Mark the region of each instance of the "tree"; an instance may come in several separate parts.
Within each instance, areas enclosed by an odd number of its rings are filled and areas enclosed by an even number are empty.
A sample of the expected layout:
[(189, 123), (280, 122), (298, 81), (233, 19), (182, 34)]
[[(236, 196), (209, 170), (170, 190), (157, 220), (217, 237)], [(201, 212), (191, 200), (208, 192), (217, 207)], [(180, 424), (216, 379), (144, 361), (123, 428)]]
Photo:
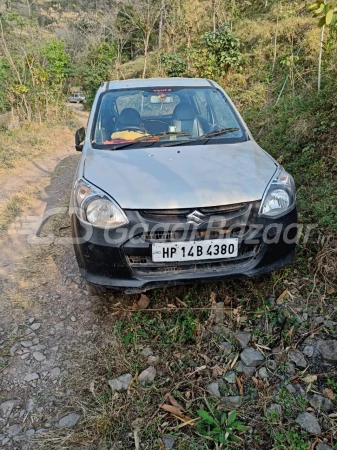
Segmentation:
[(337, 9), (336, 0), (332, 1), (326, 0), (319, 0), (309, 6), (308, 9), (309, 12), (313, 12), (313, 17), (319, 18), (318, 25), (321, 29), (319, 49), (318, 68), (318, 91), (322, 90), (321, 89), (321, 78), (322, 64), (322, 60), (324, 41), (325, 27), (328, 26), (336, 25), (337, 21)]
[(144, 55), (143, 78), (146, 76), (148, 57), (151, 37), (155, 30), (161, 14), (162, 6), (161, 0), (139, 0), (136, 2), (129, 0), (127, 2), (119, 3), (120, 13), (126, 24), (136, 30), (139, 35), (139, 41)]

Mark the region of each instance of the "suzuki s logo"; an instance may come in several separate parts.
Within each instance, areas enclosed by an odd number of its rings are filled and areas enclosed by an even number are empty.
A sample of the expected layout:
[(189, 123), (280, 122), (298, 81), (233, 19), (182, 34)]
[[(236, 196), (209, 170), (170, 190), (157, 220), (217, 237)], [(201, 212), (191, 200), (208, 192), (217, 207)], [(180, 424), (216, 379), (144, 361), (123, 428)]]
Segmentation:
[(206, 216), (197, 210), (194, 211), (188, 215), (187, 216), (187, 223), (191, 224), (197, 227), (205, 222)]

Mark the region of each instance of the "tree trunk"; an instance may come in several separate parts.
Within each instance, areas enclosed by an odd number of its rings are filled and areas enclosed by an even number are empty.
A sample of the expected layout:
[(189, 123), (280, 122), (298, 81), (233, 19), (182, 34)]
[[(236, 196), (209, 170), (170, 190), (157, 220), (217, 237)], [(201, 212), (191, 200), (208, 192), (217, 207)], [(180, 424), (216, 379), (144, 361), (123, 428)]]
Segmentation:
[(147, 65), (148, 55), (148, 51), (150, 36), (150, 30), (149, 30), (146, 35), (146, 37), (144, 41), (144, 65), (142, 78), (144, 79), (146, 76)]
[(217, 31), (216, 30), (216, 0), (212, 0), (212, 16), (213, 28), (213, 32)]
[(165, 4), (165, 0), (162, 0), (160, 16), (159, 28), (158, 45), (158, 49), (161, 50), (162, 46), (162, 42), (163, 26), (164, 16)]
[(325, 25), (323, 25), (322, 29), (321, 27), (320, 44), (319, 52), (318, 71), (318, 92), (320, 92), (321, 88), (321, 71), (322, 61), (323, 47), (324, 37)]
[(274, 72), (276, 63), (277, 55), (277, 42), (278, 36), (279, 20), (280, 4), (280, 0), (278, 3), (277, 17), (275, 34), (274, 45), (274, 54), (273, 61), (272, 72)]

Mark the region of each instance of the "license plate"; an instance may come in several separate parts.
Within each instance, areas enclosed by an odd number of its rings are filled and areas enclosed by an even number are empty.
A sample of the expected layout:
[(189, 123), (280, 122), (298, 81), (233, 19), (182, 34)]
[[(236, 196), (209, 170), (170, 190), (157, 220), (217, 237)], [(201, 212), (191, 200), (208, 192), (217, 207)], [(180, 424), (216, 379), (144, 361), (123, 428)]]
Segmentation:
[(238, 239), (218, 239), (216, 240), (195, 241), (187, 242), (165, 243), (156, 243), (152, 244), (152, 258), (153, 262), (171, 262), (205, 260), (231, 258), (238, 256)]

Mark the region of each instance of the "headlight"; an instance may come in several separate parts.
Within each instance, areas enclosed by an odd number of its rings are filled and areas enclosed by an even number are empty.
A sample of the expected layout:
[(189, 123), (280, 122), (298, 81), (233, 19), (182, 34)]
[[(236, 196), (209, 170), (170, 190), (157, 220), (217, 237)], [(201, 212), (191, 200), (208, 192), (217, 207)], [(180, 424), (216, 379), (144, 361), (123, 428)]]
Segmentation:
[(98, 227), (106, 227), (112, 229), (119, 227), (128, 223), (128, 219), (123, 211), (112, 198), (95, 186), (91, 185), (88, 181), (81, 179), (75, 183), (74, 193), (76, 206), (76, 215), (82, 220)]
[(284, 169), (280, 168), (275, 175), (267, 190), (262, 202), (259, 215), (267, 217), (277, 217), (283, 215), (292, 210), (295, 205), (296, 200), (295, 191), (295, 184), (291, 175), (287, 173)]

